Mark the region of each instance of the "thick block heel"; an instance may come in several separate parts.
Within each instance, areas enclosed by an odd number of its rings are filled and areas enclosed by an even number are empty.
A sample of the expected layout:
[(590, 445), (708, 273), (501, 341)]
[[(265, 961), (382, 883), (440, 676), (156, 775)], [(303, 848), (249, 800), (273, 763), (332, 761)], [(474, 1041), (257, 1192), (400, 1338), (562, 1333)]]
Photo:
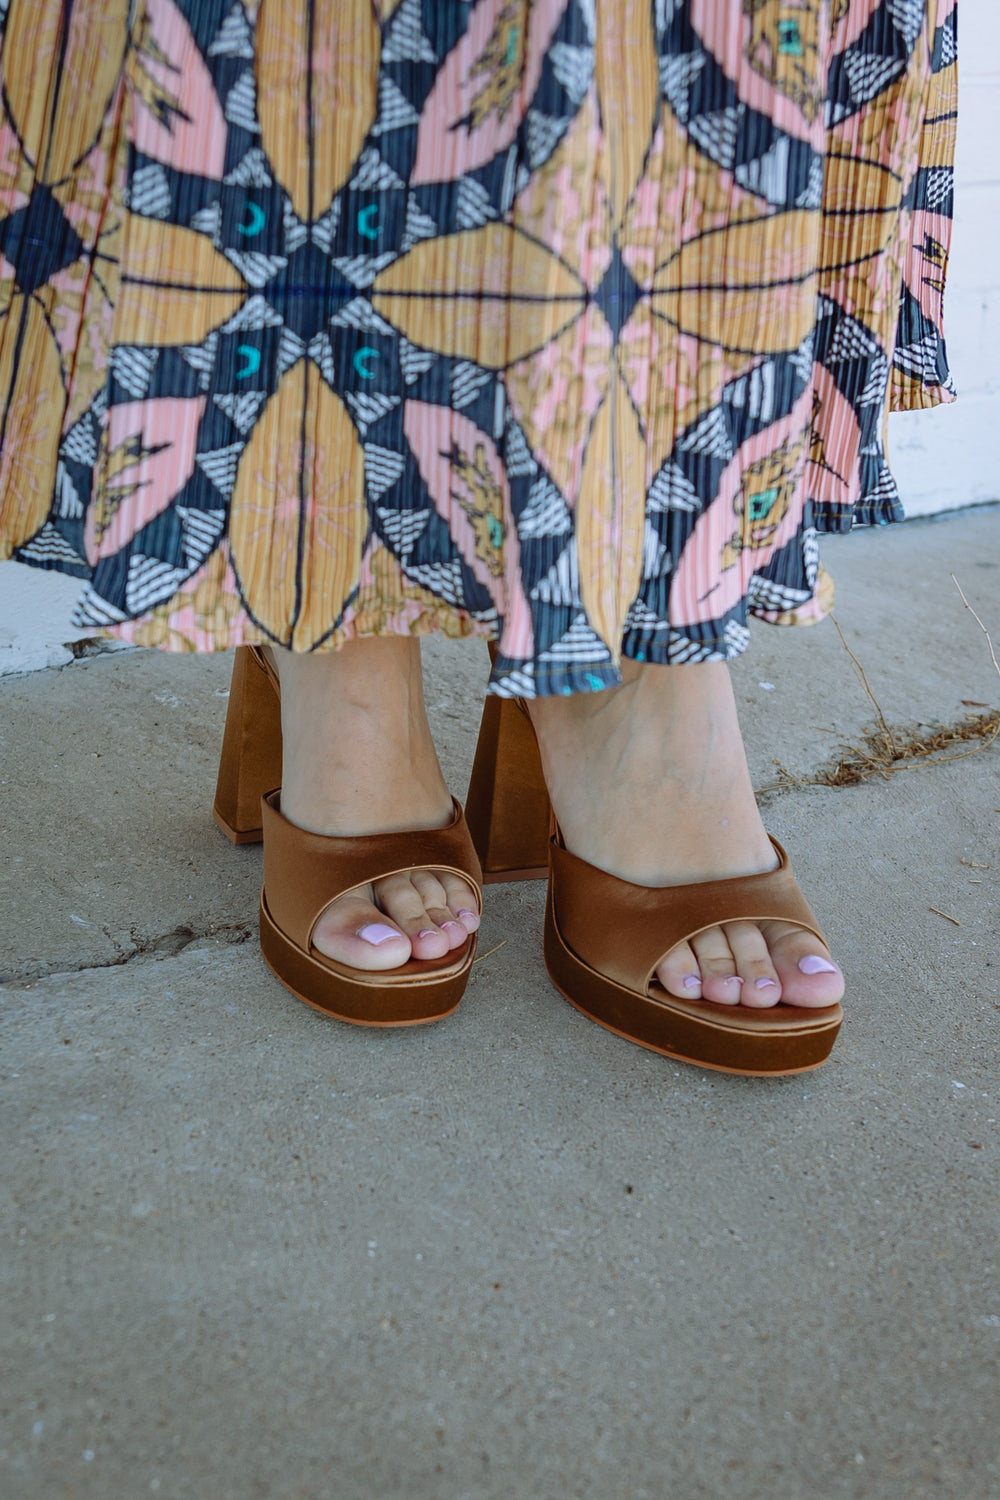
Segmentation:
[(488, 696), (485, 703), (465, 808), (466, 818), (483, 870), (484, 884), (548, 877), (548, 847), (551, 828), (551, 810), (535, 735), (526, 712), (515, 700)]
[(224, 834), (236, 845), (262, 841), (261, 797), (281, 785), (282, 753), (280, 702), (276, 686), (259, 648), (241, 647), (236, 650), (213, 813), (215, 820)]

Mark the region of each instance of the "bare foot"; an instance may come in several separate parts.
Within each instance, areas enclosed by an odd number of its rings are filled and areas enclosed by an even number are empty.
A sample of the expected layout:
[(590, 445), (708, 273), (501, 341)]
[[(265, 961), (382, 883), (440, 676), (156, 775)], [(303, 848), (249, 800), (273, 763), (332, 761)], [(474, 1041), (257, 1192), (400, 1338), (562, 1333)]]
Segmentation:
[[(433, 746), (424, 705), (418, 640), (400, 637), (357, 640), (334, 652), (301, 655), (278, 649), (272, 653), (281, 683), (283, 757), (282, 814), (293, 823), (316, 834), (345, 836), (445, 827), (454, 810)], [(462, 946), (479, 925), (476, 894), (467, 882), (449, 872), (418, 869), (386, 878), (332, 902), (318, 920), (311, 941), (320, 952), (351, 967), (375, 971), (393, 969), (413, 959), (437, 959)]]
[[(528, 705), (538, 738), (549, 792), (568, 849), (589, 863), (636, 884), (664, 887), (762, 873), (775, 868), (778, 859), (763, 827), (753, 794), (727, 668), (721, 662), (662, 667), (622, 661), (623, 685), (596, 694), (534, 700)], [(667, 991), (679, 997), (766, 1008), (781, 1001), (798, 1006), (825, 1007), (842, 998), (844, 977), (815, 935), (785, 922), (739, 922), (713, 927), (667, 953), (655, 972)]]

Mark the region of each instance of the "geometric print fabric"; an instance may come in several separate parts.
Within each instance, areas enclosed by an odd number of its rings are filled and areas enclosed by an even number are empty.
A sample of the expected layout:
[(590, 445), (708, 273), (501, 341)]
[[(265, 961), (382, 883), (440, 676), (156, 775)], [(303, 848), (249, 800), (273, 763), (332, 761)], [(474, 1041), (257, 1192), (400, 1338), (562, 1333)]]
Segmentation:
[(952, 399), (940, 314), (950, 226), (956, 77), (952, 0), (616, 0), (347, 0), (316, 8), (270, 0), (145, 0), (132, 19), (123, 0), (11, 0), (2, 41), (0, 149), (0, 534), (5, 556), (77, 574), (86, 584), (78, 619), (140, 643), (197, 651), (262, 640), (315, 651), (363, 634), (443, 632), (497, 637), (492, 691), (528, 695), (594, 690), (617, 681), (620, 654), (661, 663), (730, 658), (746, 647), (748, 617), (804, 623), (827, 607), (816, 533), (897, 519), (901, 510), (882, 446), (884, 411)]

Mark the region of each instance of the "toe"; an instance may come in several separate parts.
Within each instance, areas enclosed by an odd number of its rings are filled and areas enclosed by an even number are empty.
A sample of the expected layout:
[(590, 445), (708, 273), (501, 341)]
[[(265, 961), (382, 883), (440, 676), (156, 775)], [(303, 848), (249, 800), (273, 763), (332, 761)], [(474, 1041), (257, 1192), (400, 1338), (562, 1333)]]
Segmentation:
[(444, 888), (448, 908), (455, 918), (460, 922), (466, 933), (470, 934), (476, 931), (480, 924), (477, 893), (467, 882), (458, 877), (447, 872), (439, 872), (438, 877)]
[(740, 1001), (745, 1006), (759, 1008), (769, 1007), (778, 1003), (782, 993), (779, 978), (773, 966), (765, 939), (758, 925), (750, 922), (733, 922), (723, 924), (723, 930), (742, 982), (740, 989)]
[(434, 922), (448, 935), (450, 948), (460, 947), (479, 924), (477, 897), (465, 881), (445, 871), (418, 869), (411, 872), (410, 879), (423, 900), (424, 907)]
[(395, 923), (365, 895), (353, 893), (330, 904), (317, 921), (312, 938), (314, 947), (326, 956), (351, 967), (371, 971), (389, 970), (405, 964), (411, 956), (411, 942)]
[[(388, 877), (375, 883), (375, 897), (382, 910), (409, 938), (413, 958), (426, 960), (441, 958), (453, 947), (452, 934), (444, 929), (427, 908), (422, 894), (415, 883), (414, 876), (426, 872), (406, 872)], [(430, 889), (443, 897), (443, 892), (435, 880), (432, 887), (422, 881), (425, 890)], [(464, 930), (460, 940), (464, 940)]]
[(696, 935), (690, 941), (702, 979), (701, 993), (703, 998), (720, 1004), (735, 1005), (740, 1003), (742, 983), (733, 954), (724, 931), (721, 927), (714, 927)]
[(844, 977), (825, 947), (812, 933), (785, 923), (766, 923), (762, 928), (781, 987), (781, 998), (787, 1004), (804, 1007), (824, 1007), (838, 1002), (844, 994)]
[(656, 975), (660, 982), (669, 993), (680, 998), (691, 999), (699, 999), (702, 995), (700, 974), (697, 960), (689, 944), (684, 942), (677, 945), (657, 967)]
[(469, 934), (464, 925), (448, 907), (440, 908), (431, 907), (428, 913), (432, 921), (442, 932), (447, 939), (449, 949), (454, 949), (460, 947), (467, 942)]

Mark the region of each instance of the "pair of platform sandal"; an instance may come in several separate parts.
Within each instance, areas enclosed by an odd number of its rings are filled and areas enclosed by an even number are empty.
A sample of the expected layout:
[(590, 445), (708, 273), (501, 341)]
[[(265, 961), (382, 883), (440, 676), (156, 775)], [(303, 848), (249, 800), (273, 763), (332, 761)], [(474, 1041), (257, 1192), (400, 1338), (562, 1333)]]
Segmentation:
[(843, 1018), (840, 1004), (817, 1009), (784, 1005), (761, 1009), (676, 998), (657, 983), (655, 968), (676, 944), (723, 922), (779, 920), (797, 924), (824, 940), (780, 845), (773, 840), (780, 866), (771, 873), (670, 888), (639, 887), (588, 864), (566, 848), (554, 823), (530, 719), (516, 700), (486, 698), (465, 813), (456, 801), (452, 821), (443, 829), (345, 838), (314, 835), (288, 822), (280, 811), (281, 727), (277, 679), (261, 650), (246, 646), (236, 652), (214, 811), (216, 821), (232, 842), (264, 842), (264, 881), (259, 908), (263, 957), (279, 980), (297, 997), (328, 1015), (364, 1026), (405, 1026), (441, 1019), (455, 1009), (463, 994), (475, 955), (476, 935), (440, 960), (412, 960), (392, 971), (368, 972), (342, 965), (313, 948), (311, 937), (319, 916), (334, 899), (390, 874), (425, 867), (453, 872), (471, 883), (481, 904), (482, 884), (529, 878), (549, 879), (543, 948), (548, 974), (563, 996), (590, 1018), (634, 1043), (679, 1060), (729, 1072), (769, 1077), (817, 1068), (828, 1058)]

